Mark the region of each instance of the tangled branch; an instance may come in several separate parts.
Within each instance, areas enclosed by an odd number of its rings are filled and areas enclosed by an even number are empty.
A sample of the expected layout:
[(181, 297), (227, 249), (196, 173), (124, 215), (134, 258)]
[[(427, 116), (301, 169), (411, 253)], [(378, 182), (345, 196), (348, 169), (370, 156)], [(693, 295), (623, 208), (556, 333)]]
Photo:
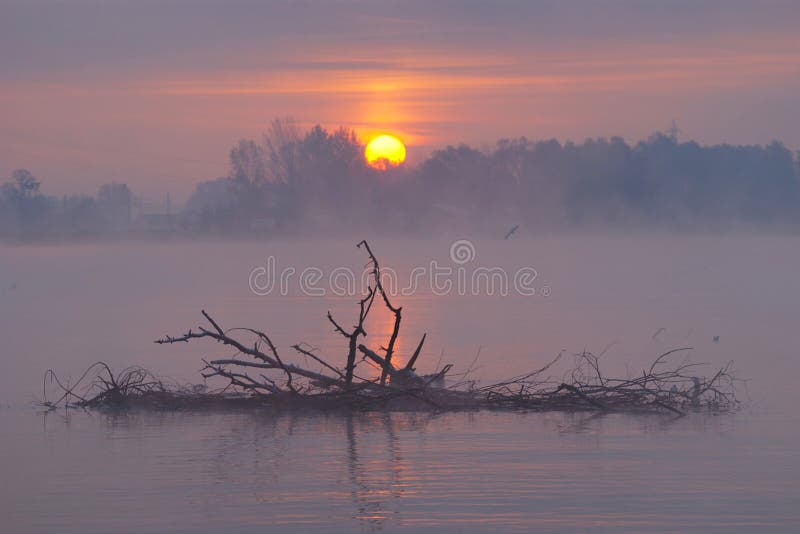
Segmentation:
[[(203, 387), (170, 389), (144, 369), (132, 366), (115, 375), (105, 363), (99, 362), (89, 367), (74, 385), (64, 384), (51, 369), (45, 375), (45, 406), (73, 405), (91, 407), (146, 404), (167, 407), (179, 405), (226, 402), (280, 403), (321, 407), (428, 409), (442, 410), (487, 408), (496, 409), (625, 411), (667, 412), (682, 415), (692, 409), (733, 410), (738, 404), (734, 391), (735, 380), (729, 364), (702, 378), (700, 364), (685, 362), (671, 363), (674, 357), (691, 349), (685, 346), (660, 354), (641, 375), (625, 378), (608, 377), (601, 371), (600, 356), (584, 351), (576, 356), (575, 365), (559, 378), (549, 375), (562, 358), (561, 354), (537, 370), (490, 385), (480, 386), (463, 378), (447, 387), (446, 379), (453, 365), (446, 365), (433, 374), (418, 375), (415, 367), (422, 354), (427, 334), (423, 335), (404, 367), (396, 367), (394, 361), (403, 308), (393, 305), (381, 281), (379, 262), (365, 240), (356, 245), (367, 252), (371, 271), (371, 281), (364, 297), (358, 301), (358, 319), (351, 330), (346, 330), (328, 311), (327, 318), (335, 332), (348, 340), (342, 368), (317, 353), (315, 348), (301, 342), (290, 347), (306, 361), (301, 364), (284, 359), (269, 336), (262, 331), (250, 328), (225, 329), (204, 309), (201, 313), (207, 323), (180, 336), (166, 336), (154, 342), (162, 345), (207, 340), (223, 345), (234, 352), (216, 359), (203, 360), (202, 376), (206, 379), (222, 378), (226, 383), (222, 390), (210, 392)], [(365, 325), (377, 297), (395, 317), (392, 331), (386, 344), (376, 349), (367, 346)], [(356, 373), (359, 363), (366, 361), (380, 370), (380, 377), (361, 377)], [(47, 382), (59, 392), (55, 401), (47, 401)], [(319, 365), (318, 369), (309, 368), (309, 360)]]

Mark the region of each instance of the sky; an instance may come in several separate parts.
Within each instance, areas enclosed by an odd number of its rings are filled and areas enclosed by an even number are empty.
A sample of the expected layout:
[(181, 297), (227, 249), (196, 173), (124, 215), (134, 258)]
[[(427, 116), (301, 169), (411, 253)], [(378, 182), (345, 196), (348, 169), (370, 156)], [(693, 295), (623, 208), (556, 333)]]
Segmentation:
[(378, 133), (396, 134), (407, 144), (410, 164), (421, 161), (434, 149), (463, 142), (486, 148), (501, 138), (583, 140), (588, 137), (619, 136), (634, 142), (677, 121), (681, 138), (707, 143), (766, 144), (777, 138), (794, 150), (800, 148), (800, 1), (562, 1), (318, 2), (160, 1), (77, 1), (0, 0), (0, 181), (20, 166), (33, 171), (49, 194), (94, 193), (102, 182), (123, 182), (154, 202), (170, 193), (175, 201), (187, 198), (196, 183), (227, 174), (229, 149), (241, 138), (259, 138), (274, 117), (292, 117), (303, 126), (352, 127), (365, 140)]

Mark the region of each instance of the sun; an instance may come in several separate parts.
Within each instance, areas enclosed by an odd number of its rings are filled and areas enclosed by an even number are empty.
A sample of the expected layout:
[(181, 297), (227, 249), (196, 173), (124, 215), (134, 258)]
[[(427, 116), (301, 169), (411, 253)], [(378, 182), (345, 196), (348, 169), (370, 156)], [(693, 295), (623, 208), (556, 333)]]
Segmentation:
[(368, 164), (374, 168), (380, 170), (385, 170), (391, 167), (400, 165), (406, 159), (406, 149), (403, 143), (397, 138), (393, 136), (384, 134), (371, 139), (366, 146), (364, 155)]

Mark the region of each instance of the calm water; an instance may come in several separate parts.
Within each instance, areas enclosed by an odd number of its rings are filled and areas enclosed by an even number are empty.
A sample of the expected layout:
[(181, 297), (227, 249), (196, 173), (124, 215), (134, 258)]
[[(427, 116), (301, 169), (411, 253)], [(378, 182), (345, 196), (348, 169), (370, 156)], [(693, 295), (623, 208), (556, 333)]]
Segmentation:
[[(400, 355), (410, 352), (424, 331), (430, 336), (419, 370), (427, 373), (441, 361), (465, 370), (481, 351), (471, 375), (485, 381), (531, 370), (561, 351), (606, 351), (602, 361), (610, 374), (636, 374), (656, 354), (678, 346), (693, 346), (692, 359), (718, 365), (735, 359), (748, 407), (736, 415), (690, 417), (511, 413), (312, 415), (264, 413), (139, 413), (114, 416), (80, 412), (38, 414), (30, 404), (42, 395), (41, 374), (51, 366), (63, 377), (77, 378), (86, 366), (101, 358), (117, 368), (136, 363), (179, 383), (198, 382), (199, 358), (225, 354), (215, 345), (156, 346), (151, 340), (198, 325), (202, 306), (227, 326), (243, 325), (266, 329), (288, 357), (288, 345), (304, 340), (335, 361), (344, 349), (323, 318), (328, 308), (348, 324), (352, 321), (354, 296), (307, 296), (295, 282), (285, 294), (256, 295), (249, 289), (248, 275), (273, 255), (277, 269), (318, 267), (326, 276), (339, 266), (359, 271), (364, 258), (350, 241), (319, 243), (178, 243), (0, 248), (0, 475), (0, 519), (3, 532), (37, 532), (302, 531), (630, 531), (793, 531), (800, 518), (800, 394), (794, 383), (800, 374), (798, 311), (800, 296), (800, 240), (793, 238), (570, 237), (473, 242), (477, 256), (469, 263), (452, 264), (449, 241), (371, 240), (384, 265), (395, 267), (402, 282), (418, 266), (501, 267), (510, 274), (525, 266), (536, 268), (535, 295), (437, 294), (424, 284), (414, 294), (397, 297), (405, 310)], [(377, 313), (367, 328), (374, 346), (390, 329), (389, 317)]]

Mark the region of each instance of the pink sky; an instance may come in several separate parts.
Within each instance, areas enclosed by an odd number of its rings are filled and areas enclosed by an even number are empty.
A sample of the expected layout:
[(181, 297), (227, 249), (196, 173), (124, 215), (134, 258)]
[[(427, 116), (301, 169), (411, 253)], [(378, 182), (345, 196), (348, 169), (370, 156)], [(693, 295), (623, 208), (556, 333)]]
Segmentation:
[(677, 120), (683, 136), (705, 143), (766, 143), (779, 138), (791, 149), (800, 148), (800, 9), (791, 2), (732, 2), (673, 2), (666, 8), (647, 2), (438, 2), (433, 8), (424, 3), (236, 3), (204, 2), (4, 3), (0, 10), (0, 176), (7, 177), (14, 168), (27, 167), (40, 178), (47, 193), (94, 192), (101, 183), (121, 180), (151, 200), (170, 192), (176, 200), (185, 199), (197, 182), (226, 174), (228, 149), (241, 137), (258, 138), (274, 116), (291, 116), (304, 125), (352, 126), (365, 138), (377, 132), (392, 132), (407, 141), (411, 163), (424, 158), (432, 149), (461, 142), (488, 147), (501, 137), (583, 139), (590, 136), (621, 136), (633, 142)]

